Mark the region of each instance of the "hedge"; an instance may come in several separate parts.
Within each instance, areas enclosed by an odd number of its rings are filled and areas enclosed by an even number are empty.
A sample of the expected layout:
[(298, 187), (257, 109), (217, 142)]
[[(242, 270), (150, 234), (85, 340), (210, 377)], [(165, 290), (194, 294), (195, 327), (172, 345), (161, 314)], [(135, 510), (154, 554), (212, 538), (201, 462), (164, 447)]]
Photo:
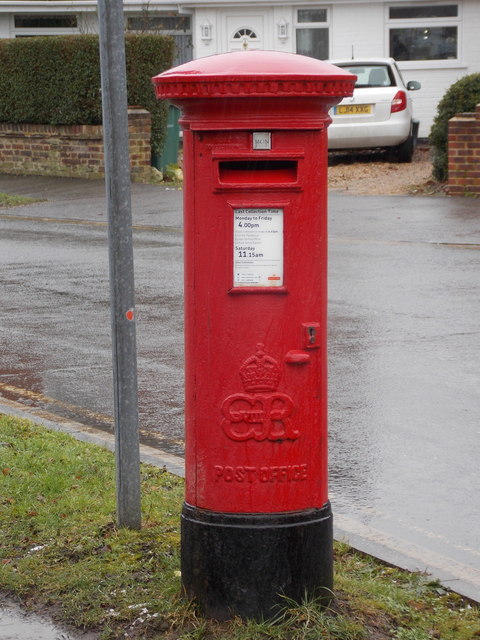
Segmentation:
[[(0, 39), (0, 81), (2, 88), (0, 95), (0, 122), (62, 125), (83, 124), (100, 124), (102, 120), (99, 50), (98, 35), (76, 35), (70, 36)], [(158, 35), (127, 34), (125, 40), (127, 67), (127, 88), (129, 105), (142, 106), (152, 114), (152, 152), (161, 152), (166, 132), (167, 106), (165, 102), (156, 99), (150, 77), (172, 67), (175, 43), (171, 37)]]
[(448, 121), (457, 114), (467, 112), (474, 112), (477, 104), (480, 104), (480, 73), (475, 73), (463, 77), (450, 86), (439, 103), (437, 109), (437, 113), (431, 128), (429, 139), (433, 153), (433, 174), (436, 179), (440, 181), (446, 181), (448, 177)]

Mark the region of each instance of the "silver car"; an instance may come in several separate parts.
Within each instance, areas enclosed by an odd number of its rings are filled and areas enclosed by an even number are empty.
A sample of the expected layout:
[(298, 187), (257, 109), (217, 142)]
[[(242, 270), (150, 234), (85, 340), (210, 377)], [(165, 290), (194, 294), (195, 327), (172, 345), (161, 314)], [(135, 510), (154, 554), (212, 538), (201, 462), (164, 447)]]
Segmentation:
[(413, 117), (412, 102), (408, 92), (422, 88), (418, 81), (404, 82), (395, 60), (390, 58), (376, 59), (333, 60), (329, 62), (358, 76), (352, 98), (345, 98), (331, 110), (332, 123), (328, 130), (329, 150), (343, 150), (385, 148), (390, 149), (393, 157), (400, 162), (411, 162), (418, 133), (418, 122)]

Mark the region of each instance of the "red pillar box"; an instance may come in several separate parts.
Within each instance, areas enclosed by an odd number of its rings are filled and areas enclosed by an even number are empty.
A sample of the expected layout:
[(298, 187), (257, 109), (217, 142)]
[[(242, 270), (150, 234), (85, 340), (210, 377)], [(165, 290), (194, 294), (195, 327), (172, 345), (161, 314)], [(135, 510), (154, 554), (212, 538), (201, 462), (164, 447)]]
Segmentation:
[(184, 131), (184, 181), (186, 382), (186, 497), (182, 517), (182, 580), (186, 593), (197, 600), (206, 615), (221, 619), (236, 615), (256, 618), (271, 615), (283, 595), (296, 600), (325, 593), (332, 588), (332, 517), (327, 492), (327, 135), (329, 108), (353, 92), (355, 76), (326, 63), (300, 55), (261, 51), (243, 51), (199, 59), (163, 73), (153, 79), (158, 98), (168, 98), (183, 110), (181, 121)]

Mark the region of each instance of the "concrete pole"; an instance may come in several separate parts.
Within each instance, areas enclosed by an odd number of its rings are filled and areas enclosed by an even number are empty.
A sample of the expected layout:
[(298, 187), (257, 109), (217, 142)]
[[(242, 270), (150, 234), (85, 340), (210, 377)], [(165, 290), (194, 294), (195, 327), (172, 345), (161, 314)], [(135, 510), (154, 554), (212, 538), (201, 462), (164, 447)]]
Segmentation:
[(121, 0), (99, 0), (99, 26), (106, 184), (109, 226), (108, 225), (114, 390), (114, 400), (116, 455), (117, 519), (118, 526), (137, 529), (141, 526), (140, 481), (137, 380), (136, 337), (134, 307), (134, 281), (128, 125), (123, 5)]

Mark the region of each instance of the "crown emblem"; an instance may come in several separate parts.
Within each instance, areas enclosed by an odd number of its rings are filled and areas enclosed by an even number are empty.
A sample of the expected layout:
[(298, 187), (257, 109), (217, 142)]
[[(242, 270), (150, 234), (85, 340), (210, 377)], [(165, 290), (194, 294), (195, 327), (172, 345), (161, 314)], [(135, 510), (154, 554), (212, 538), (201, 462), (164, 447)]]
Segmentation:
[(281, 374), (281, 370), (276, 360), (270, 356), (266, 355), (263, 344), (259, 343), (256, 347), (256, 355), (252, 356), (246, 360), (242, 365), (239, 372), (245, 391), (251, 392), (274, 391), (276, 390), (280, 381)]

